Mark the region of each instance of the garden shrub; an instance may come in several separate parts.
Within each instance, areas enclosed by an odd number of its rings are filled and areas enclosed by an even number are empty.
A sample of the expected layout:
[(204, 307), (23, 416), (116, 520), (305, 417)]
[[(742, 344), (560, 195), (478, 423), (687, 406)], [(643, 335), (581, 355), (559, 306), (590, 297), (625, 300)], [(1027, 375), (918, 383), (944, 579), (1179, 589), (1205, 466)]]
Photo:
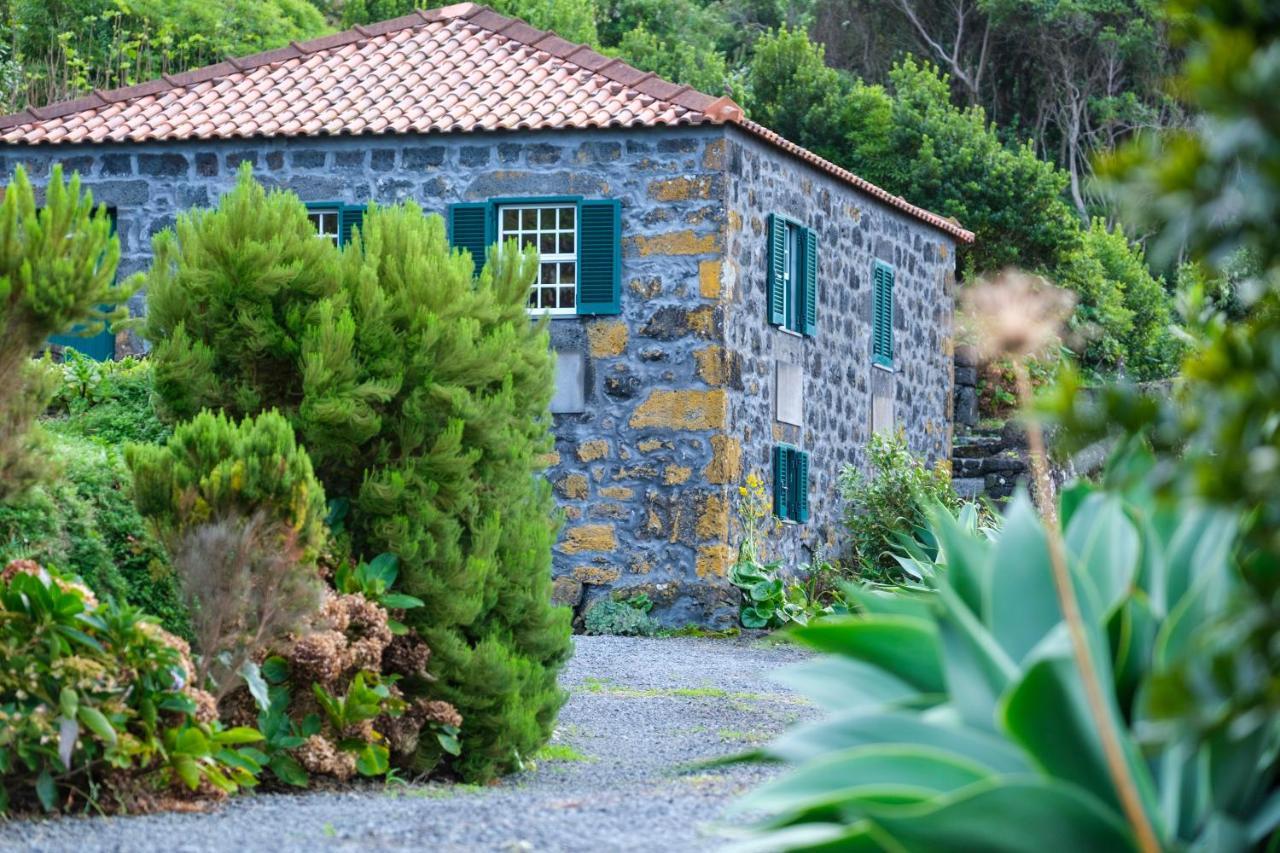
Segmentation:
[(45, 426), (55, 432), (91, 438), (107, 446), (118, 447), (130, 442), (158, 444), (167, 441), (172, 431), (171, 426), (158, 417), (153, 404), (152, 362), (131, 357), (115, 361), (99, 362), (82, 355), (71, 348), (64, 348), (61, 369), (62, 379), (48, 410)]
[(941, 462), (931, 470), (910, 450), (900, 429), (896, 434), (874, 434), (868, 446), (869, 476), (853, 465), (846, 465), (839, 474), (839, 489), (846, 504), (844, 519), (849, 532), (852, 556), (862, 576), (869, 579), (897, 579), (902, 577), (902, 568), (898, 558), (904, 553), (904, 545), (913, 540), (928, 539), (927, 510), (932, 503), (939, 503), (952, 510), (962, 503), (951, 486), (949, 471)]
[(642, 595), (632, 599), (601, 598), (590, 606), (584, 614), (584, 631), (590, 635), (645, 636), (652, 636), (659, 632), (661, 626), (649, 613), (653, 605), (646, 595)]
[(57, 385), (47, 362), (36, 362), (30, 357), (41, 349), (48, 338), (80, 324), (84, 333), (97, 333), (106, 320), (124, 316), (123, 304), (140, 283), (136, 276), (119, 283), (114, 280), (120, 252), (105, 206), (94, 210), (91, 193), (81, 193), (78, 174), (64, 185), (62, 169), (56, 165), (46, 186), (44, 207), (36, 208), (35, 195), (24, 169), (19, 166), (0, 203), (0, 502), (18, 495), (50, 469), (38, 452), (40, 431), (32, 428)]
[(262, 740), (253, 729), (223, 729), (217, 722), (213, 698), (194, 686), (186, 644), (147, 619), (138, 608), (109, 601), (99, 603), (89, 589), (26, 560), (10, 563), (0, 575), (0, 812), (32, 810), (38, 805), (47, 811), (100, 809), (137, 811), (160, 807), (173, 800), (223, 796), (253, 783), (260, 768), (253, 750), (237, 746)]
[[(550, 557), (556, 533), (554, 501), (538, 460), (550, 448), (548, 405), (552, 389), (552, 362), (545, 325), (531, 323), (524, 309), (535, 258), (512, 248), (495, 254), (475, 278), (470, 259), (449, 249), (442, 220), (412, 205), (368, 211), (363, 229), (343, 251), (315, 237), (301, 202), (292, 194), (265, 191), (245, 172), (217, 210), (181, 216), (176, 235), (160, 235), (148, 284), (147, 336), (155, 341), (156, 389), (167, 411), (184, 415), (204, 405), (239, 416), (275, 406), (293, 424), (329, 497), (350, 506), (347, 537), (354, 560), (369, 560), (388, 552), (398, 557), (402, 590), (425, 604), (406, 613), (406, 620), (431, 646), (431, 681), (403, 683), (408, 695), (440, 697), (456, 705), (467, 723), (457, 769), (468, 779), (484, 779), (516, 767), (548, 738), (563, 697), (554, 679), (571, 650), (568, 610), (550, 604)], [(440, 758), (440, 751), (427, 742), (414, 763), (423, 770)]]
[(119, 451), (63, 430), (63, 423), (50, 423), (44, 461), (61, 472), (60, 478), (35, 485), (19, 498), (0, 504), (0, 563), (25, 557), (78, 575), (99, 596), (135, 605), (159, 620), (168, 631), (190, 638), (188, 615), (171, 572), (165, 550), (148, 529), (132, 500), (132, 479)]
[(129, 445), (125, 455), (135, 479), (135, 501), (169, 549), (172, 566), (191, 614), (193, 631), (200, 653), (196, 674), (220, 697), (236, 686), (244, 665), (262, 657), (266, 650), (300, 629), (318, 609), (323, 585), (316, 562), (325, 543), (323, 490), (315, 478), (306, 452), (297, 446), (291, 425), (278, 413), (270, 412), (234, 423), (224, 415), (205, 412), (176, 428), (167, 445)]

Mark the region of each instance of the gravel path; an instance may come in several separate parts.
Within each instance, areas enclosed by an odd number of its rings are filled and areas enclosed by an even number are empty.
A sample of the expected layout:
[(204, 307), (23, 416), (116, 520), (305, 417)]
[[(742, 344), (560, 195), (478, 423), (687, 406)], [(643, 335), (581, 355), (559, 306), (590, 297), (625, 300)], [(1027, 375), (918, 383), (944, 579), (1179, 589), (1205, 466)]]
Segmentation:
[(169, 814), (122, 818), (71, 818), (0, 825), (0, 850), (144, 853), (151, 851), (218, 851), (287, 853), (321, 850), (545, 851), (706, 850), (719, 846), (712, 826), (726, 804), (776, 771), (755, 764), (714, 770), (688, 770), (689, 762), (740, 751), (817, 712), (804, 700), (764, 677), (767, 672), (804, 657), (798, 649), (732, 640), (577, 637), (577, 650), (561, 681), (573, 694), (562, 712), (551, 748), (534, 769), (487, 788), (442, 785), (374, 787), (340, 793), (246, 796), (208, 814)]

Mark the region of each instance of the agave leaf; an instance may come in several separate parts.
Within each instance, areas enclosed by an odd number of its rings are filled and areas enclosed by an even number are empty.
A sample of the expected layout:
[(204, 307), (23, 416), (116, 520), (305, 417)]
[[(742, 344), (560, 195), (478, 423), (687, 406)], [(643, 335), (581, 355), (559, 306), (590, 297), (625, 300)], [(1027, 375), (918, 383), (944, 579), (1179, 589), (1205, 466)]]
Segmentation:
[(891, 674), (861, 661), (837, 657), (824, 657), (785, 668), (769, 675), (772, 680), (801, 692), (821, 706), (831, 710), (847, 711), (857, 708), (880, 708), (914, 700), (920, 695), (916, 688)]
[(1017, 666), (953, 591), (943, 582), (938, 589), (947, 611), (938, 622), (938, 632), (944, 669), (950, 701), (967, 724), (986, 731), (995, 731), (996, 708), (1008, 684), (1020, 674)]
[(883, 853), (885, 848), (875, 840), (875, 828), (867, 821), (859, 821), (849, 825), (834, 823), (813, 823), (783, 828), (770, 833), (766, 836), (732, 844), (727, 849), (728, 853), (775, 853), (779, 850), (786, 850), (792, 853), (864, 853)]
[(987, 853), (1044, 853), (1048, 851), (1103, 851), (1119, 853), (1136, 849), (1127, 828), (1120, 818), (1086, 791), (1064, 783), (1033, 778), (1013, 779), (990, 779), (919, 805), (883, 807), (872, 821), (886, 831), (903, 851), (983, 851)]
[[(1204, 584), (1207, 575), (1220, 578), (1229, 572), (1228, 561), (1235, 544), (1239, 524), (1237, 514), (1224, 510), (1201, 508), (1183, 508), (1184, 519), (1175, 532), (1167, 550), (1167, 607), (1171, 612), (1183, 597), (1190, 593), (1194, 586)], [(1223, 588), (1219, 580), (1216, 586), (1204, 590), (1211, 593)]]
[(1117, 497), (1099, 493), (1088, 496), (1074, 513), (1065, 533), (1066, 548), (1094, 585), (1102, 612), (1109, 613), (1129, 590), (1136, 576), (1140, 549), (1140, 539), (1137, 530), (1125, 513), (1123, 502)]
[(801, 642), (823, 651), (832, 652), (872, 664), (901, 679), (924, 693), (941, 693), (945, 691), (936, 626), (929, 621), (907, 616), (872, 616), (829, 617), (793, 630), (790, 634)]
[(1062, 617), (1055, 589), (1045, 532), (1025, 492), (1020, 492), (1010, 506), (1003, 531), (992, 558), (997, 574), (992, 578), (988, 591), (987, 623), (998, 643), (1013, 661), (1021, 662), (1042, 639), (1060, 622)]
[(947, 576), (952, 586), (972, 612), (985, 620), (988, 589), (991, 583), (991, 559), (992, 547), (986, 540), (966, 532), (952, 515), (942, 505), (935, 505), (930, 512), (932, 528), (939, 544), (938, 562), (946, 566)]
[(932, 609), (927, 599), (908, 590), (896, 588), (892, 589), (881, 588), (865, 583), (848, 583), (842, 585), (846, 599), (851, 603), (857, 604), (862, 612), (870, 614), (911, 616), (921, 619), (932, 619)]
[(940, 707), (925, 714), (904, 710), (885, 710), (859, 709), (805, 724), (787, 731), (765, 749), (767, 754), (796, 764), (833, 752), (873, 743), (908, 743), (952, 753), (984, 767), (993, 773), (1016, 774), (1033, 772), (1020, 750), (1001, 737), (973, 728), (935, 712), (948, 710)]
[[(1064, 626), (1038, 648), (1022, 678), (1008, 692), (1000, 710), (1001, 724), (1012, 739), (1021, 745), (1046, 773), (1091, 792), (1118, 810), (1119, 800), (1108, 770), (1100, 736), (1092, 715)], [(1151, 816), (1158, 835), (1162, 834), (1154, 782), (1147, 767), (1121, 719), (1111, 691), (1104, 691), (1107, 698), (1107, 710), (1113, 721), (1118, 721), (1121, 746), (1145, 810)], [(1108, 682), (1109, 671), (1105, 664), (1094, 662), (1102, 670), (1104, 686)]]
[(858, 746), (828, 755), (804, 765), (792, 773), (768, 783), (733, 805), (730, 813), (756, 809), (772, 813), (808, 813), (833, 809), (846, 818), (858, 815), (868, 804), (886, 800), (897, 802), (929, 799), (941, 793), (955, 791), (991, 777), (985, 768), (946, 751), (910, 744), (895, 743)]

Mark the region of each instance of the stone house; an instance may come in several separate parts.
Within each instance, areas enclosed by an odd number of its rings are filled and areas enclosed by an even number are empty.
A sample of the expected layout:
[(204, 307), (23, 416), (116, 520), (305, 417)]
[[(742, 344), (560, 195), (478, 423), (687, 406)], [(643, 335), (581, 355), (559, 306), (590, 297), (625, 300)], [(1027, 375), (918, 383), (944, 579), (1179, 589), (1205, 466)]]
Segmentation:
[[(481, 6), (461, 3), (113, 91), (0, 118), (0, 176), (23, 163), (37, 184), (59, 162), (115, 212), (126, 273), (148, 265), (150, 240), (185, 208), (214, 204), (246, 160), (261, 181), (299, 193), (320, 233), (341, 244), (359, 224), (365, 204), (412, 200), (447, 217), (451, 240), (478, 256), (495, 240), (512, 236), (539, 246), (540, 275), (530, 294), (530, 314), (548, 313), (559, 368), (554, 403), (556, 446), (548, 471), (567, 519), (555, 558), (558, 595), (576, 603), (611, 588), (646, 592), (668, 624), (731, 620), (736, 600), (723, 579), (735, 551), (734, 504), (746, 473), (756, 471), (773, 489), (780, 553), (795, 564), (836, 545), (841, 509), (835, 485), (842, 464), (859, 463), (872, 430), (904, 429), (913, 449), (935, 460), (948, 458), (951, 430), (953, 289), (956, 245), (973, 239), (962, 227), (893, 196), (745, 118), (735, 103), (668, 82)], [(114, 340), (118, 353), (132, 345), (124, 332)]]

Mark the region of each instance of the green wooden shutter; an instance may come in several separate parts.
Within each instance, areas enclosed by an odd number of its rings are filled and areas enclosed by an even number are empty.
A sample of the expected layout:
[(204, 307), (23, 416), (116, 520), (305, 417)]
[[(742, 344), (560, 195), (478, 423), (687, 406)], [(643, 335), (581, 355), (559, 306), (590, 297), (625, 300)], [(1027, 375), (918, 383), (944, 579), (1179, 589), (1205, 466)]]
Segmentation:
[(454, 249), (465, 249), (470, 252), (474, 265), (473, 275), (478, 275), (485, 263), (487, 249), (494, 240), (495, 225), (492, 213), (492, 205), (488, 202), (468, 202), (449, 205), (448, 211), (448, 225), (450, 244)]
[(770, 214), (768, 218), (768, 269), (769, 323), (781, 326), (786, 324), (786, 301), (785, 297), (786, 277), (786, 249), (787, 233), (786, 220), (776, 214)]
[(366, 205), (344, 205), (339, 212), (339, 246), (345, 246), (351, 242), (353, 229), (363, 229), (363, 222), (366, 209)]
[(811, 229), (806, 228), (803, 233), (804, 241), (803, 304), (802, 330), (805, 335), (814, 336), (817, 331), (817, 291), (818, 257), (817, 234)]
[(776, 445), (773, 449), (774, 507), (774, 513), (779, 519), (787, 520), (791, 518), (790, 483), (789, 470), (790, 448), (784, 445)]
[[(107, 323), (99, 334), (88, 337), (81, 336), (76, 332), (85, 328), (82, 324), (78, 324), (64, 334), (51, 336), (47, 343), (72, 348), (81, 354), (96, 361), (112, 361), (115, 356), (115, 334)], [(110, 232), (113, 236), (117, 234), (118, 212), (117, 207), (108, 207), (107, 211), (110, 223)], [(115, 306), (99, 306), (106, 310), (111, 310)]]
[(889, 265), (876, 261), (873, 277), (873, 359), (875, 363), (886, 366), (893, 366), (893, 307), (894, 271)]
[(579, 314), (620, 314), (621, 269), (620, 203), (617, 199), (582, 201), (579, 206), (577, 310)]
[(793, 451), (791, 455), (793, 460), (792, 468), (794, 475), (792, 490), (794, 497), (794, 520), (803, 523), (808, 521), (809, 517), (809, 453), (804, 451)]

